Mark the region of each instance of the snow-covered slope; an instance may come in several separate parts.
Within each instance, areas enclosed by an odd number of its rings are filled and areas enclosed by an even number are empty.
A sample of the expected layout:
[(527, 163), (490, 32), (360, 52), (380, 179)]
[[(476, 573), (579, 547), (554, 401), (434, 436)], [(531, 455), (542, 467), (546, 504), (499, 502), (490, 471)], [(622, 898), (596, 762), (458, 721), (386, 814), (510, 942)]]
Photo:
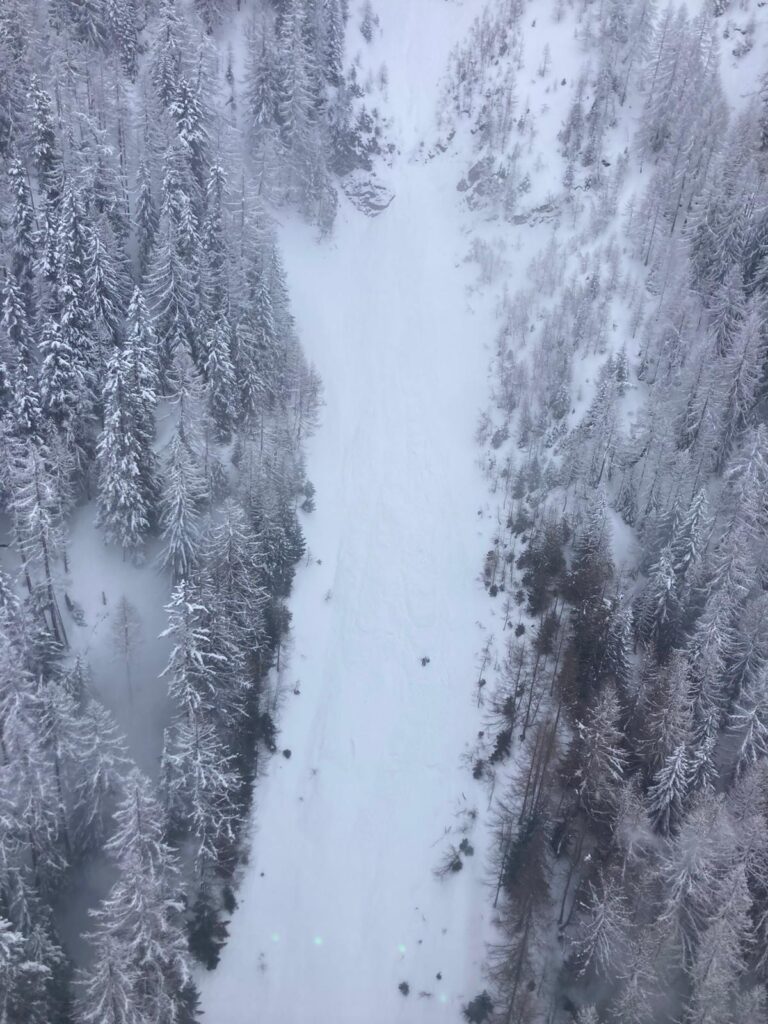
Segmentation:
[[(487, 934), (481, 831), (473, 816), (485, 810), (486, 796), (473, 782), (461, 756), (480, 724), (474, 696), (484, 594), (476, 580), (486, 533), (477, 500), (483, 489), (473, 438), (477, 413), (486, 395), (492, 311), (473, 305), (456, 181), (462, 168), (451, 159), (412, 159), (419, 140), (434, 135), (434, 104), (447, 55), (477, 8), (437, 0), (393, 0), (380, 6), (381, 32), (374, 41), (374, 61), (387, 63), (394, 137), (401, 151), (386, 174), (396, 199), (382, 216), (369, 220), (344, 201), (332, 239), (318, 244), (306, 226), (286, 223), (282, 237), (294, 309), (306, 349), (326, 383), (323, 425), (308, 449), (308, 473), (318, 489), (318, 510), (305, 520), (310, 559), (299, 575), (292, 603), (295, 629), (280, 743), (292, 756), (275, 758), (257, 793), (251, 860), (230, 928), (231, 938), (216, 972), (201, 979), (206, 1018), (224, 1024), (266, 1021), (281, 1024), (375, 1024), (442, 1019), (479, 991)], [(466, 836), (476, 849), (460, 873), (441, 880), (432, 873), (450, 847)]]

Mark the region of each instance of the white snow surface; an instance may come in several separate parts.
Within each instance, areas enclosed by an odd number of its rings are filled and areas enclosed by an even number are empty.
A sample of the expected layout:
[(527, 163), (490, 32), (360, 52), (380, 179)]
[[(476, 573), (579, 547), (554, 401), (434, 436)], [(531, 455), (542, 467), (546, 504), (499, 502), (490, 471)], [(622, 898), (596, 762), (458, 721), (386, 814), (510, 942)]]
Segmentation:
[[(317, 510), (304, 520), (310, 552), (291, 601), (295, 629), (278, 745), (293, 752), (289, 760), (277, 754), (256, 791), (250, 859), (220, 966), (200, 979), (206, 1019), (221, 1024), (387, 1024), (458, 1019), (460, 1006), (483, 988), (482, 967), (490, 926), (482, 821), (488, 794), (471, 776), (465, 754), (482, 724), (475, 691), (487, 598), (478, 579), (488, 528), (481, 507), (485, 490), (473, 437), (478, 413), (486, 398), (493, 309), (469, 289), (475, 272), (464, 261), (467, 244), (456, 185), (463, 168), (450, 157), (414, 159), (418, 141), (433, 139), (435, 102), (449, 51), (481, 6), (434, 0), (388, 0), (378, 5), (382, 31), (373, 43), (374, 66), (386, 61), (398, 154), (385, 176), (396, 197), (385, 214), (368, 219), (343, 199), (333, 237), (323, 242), (296, 220), (284, 224), (281, 233), (293, 307), (305, 349), (324, 379), (326, 404), (320, 429), (307, 448), (308, 474), (317, 487)], [(450, 844), (459, 846), (464, 829), (476, 852), (461, 872), (439, 880), (433, 872)]]

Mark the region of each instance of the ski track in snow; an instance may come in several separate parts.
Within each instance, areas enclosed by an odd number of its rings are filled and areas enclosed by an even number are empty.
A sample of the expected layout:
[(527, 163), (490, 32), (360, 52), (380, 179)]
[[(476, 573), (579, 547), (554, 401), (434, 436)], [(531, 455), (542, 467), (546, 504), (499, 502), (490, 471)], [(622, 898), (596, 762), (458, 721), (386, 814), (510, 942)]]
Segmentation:
[[(478, 512), (484, 490), (472, 434), (487, 390), (488, 339), (492, 337), (492, 312), (467, 290), (472, 278), (456, 186), (460, 171), (448, 156), (427, 162), (408, 159), (419, 139), (432, 140), (438, 85), (449, 51), (479, 7), (436, 0), (390, 0), (379, 9), (383, 32), (374, 43), (374, 59), (387, 62), (400, 155), (384, 176), (397, 195), (385, 214), (369, 220), (344, 201), (331, 239), (318, 243), (314, 231), (292, 219), (282, 226), (282, 241), (293, 307), (306, 351), (323, 376), (326, 400), (320, 429), (308, 445), (308, 475), (317, 487), (317, 510), (304, 520), (311, 561), (300, 570), (291, 602), (295, 628), (279, 744), (292, 758), (274, 757), (256, 793), (251, 856), (219, 968), (200, 978), (206, 1019), (221, 1024), (386, 1024), (457, 1019), (460, 1006), (480, 990), (488, 920), (481, 822), (468, 835), (477, 851), (460, 874), (439, 881), (432, 873), (449, 843), (459, 844), (464, 810), (484, 811), (488, 797), (460, 760), (480, 725), (474, 689), (486, 601), (478, 581), (487, 527)], [(407, 997), (397, 990), (403, 980), (411, 987)]]

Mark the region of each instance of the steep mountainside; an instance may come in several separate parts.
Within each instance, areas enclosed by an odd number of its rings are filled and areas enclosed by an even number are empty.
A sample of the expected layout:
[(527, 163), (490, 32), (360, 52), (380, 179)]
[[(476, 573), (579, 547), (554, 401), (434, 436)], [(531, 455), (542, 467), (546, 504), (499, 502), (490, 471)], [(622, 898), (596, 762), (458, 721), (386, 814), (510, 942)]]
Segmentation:
[(191, 1024), (202, 1017), (228, 1024), (414, 1024), (445, 1019), (494, 1024), (760, 1024), (768, 1019), (768, 79), (766, 0), (329, 0), (6, 0), (0, 7), (0, 1016), (1, 1024)]

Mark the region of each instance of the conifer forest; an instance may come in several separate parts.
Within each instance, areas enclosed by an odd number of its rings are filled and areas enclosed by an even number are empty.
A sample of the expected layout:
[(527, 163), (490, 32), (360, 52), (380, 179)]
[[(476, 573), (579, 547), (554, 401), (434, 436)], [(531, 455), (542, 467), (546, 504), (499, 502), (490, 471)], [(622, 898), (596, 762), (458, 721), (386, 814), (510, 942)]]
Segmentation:
[(0, 1024), (768, 1024), (768, 2), (764, 0), (0, 0)]

